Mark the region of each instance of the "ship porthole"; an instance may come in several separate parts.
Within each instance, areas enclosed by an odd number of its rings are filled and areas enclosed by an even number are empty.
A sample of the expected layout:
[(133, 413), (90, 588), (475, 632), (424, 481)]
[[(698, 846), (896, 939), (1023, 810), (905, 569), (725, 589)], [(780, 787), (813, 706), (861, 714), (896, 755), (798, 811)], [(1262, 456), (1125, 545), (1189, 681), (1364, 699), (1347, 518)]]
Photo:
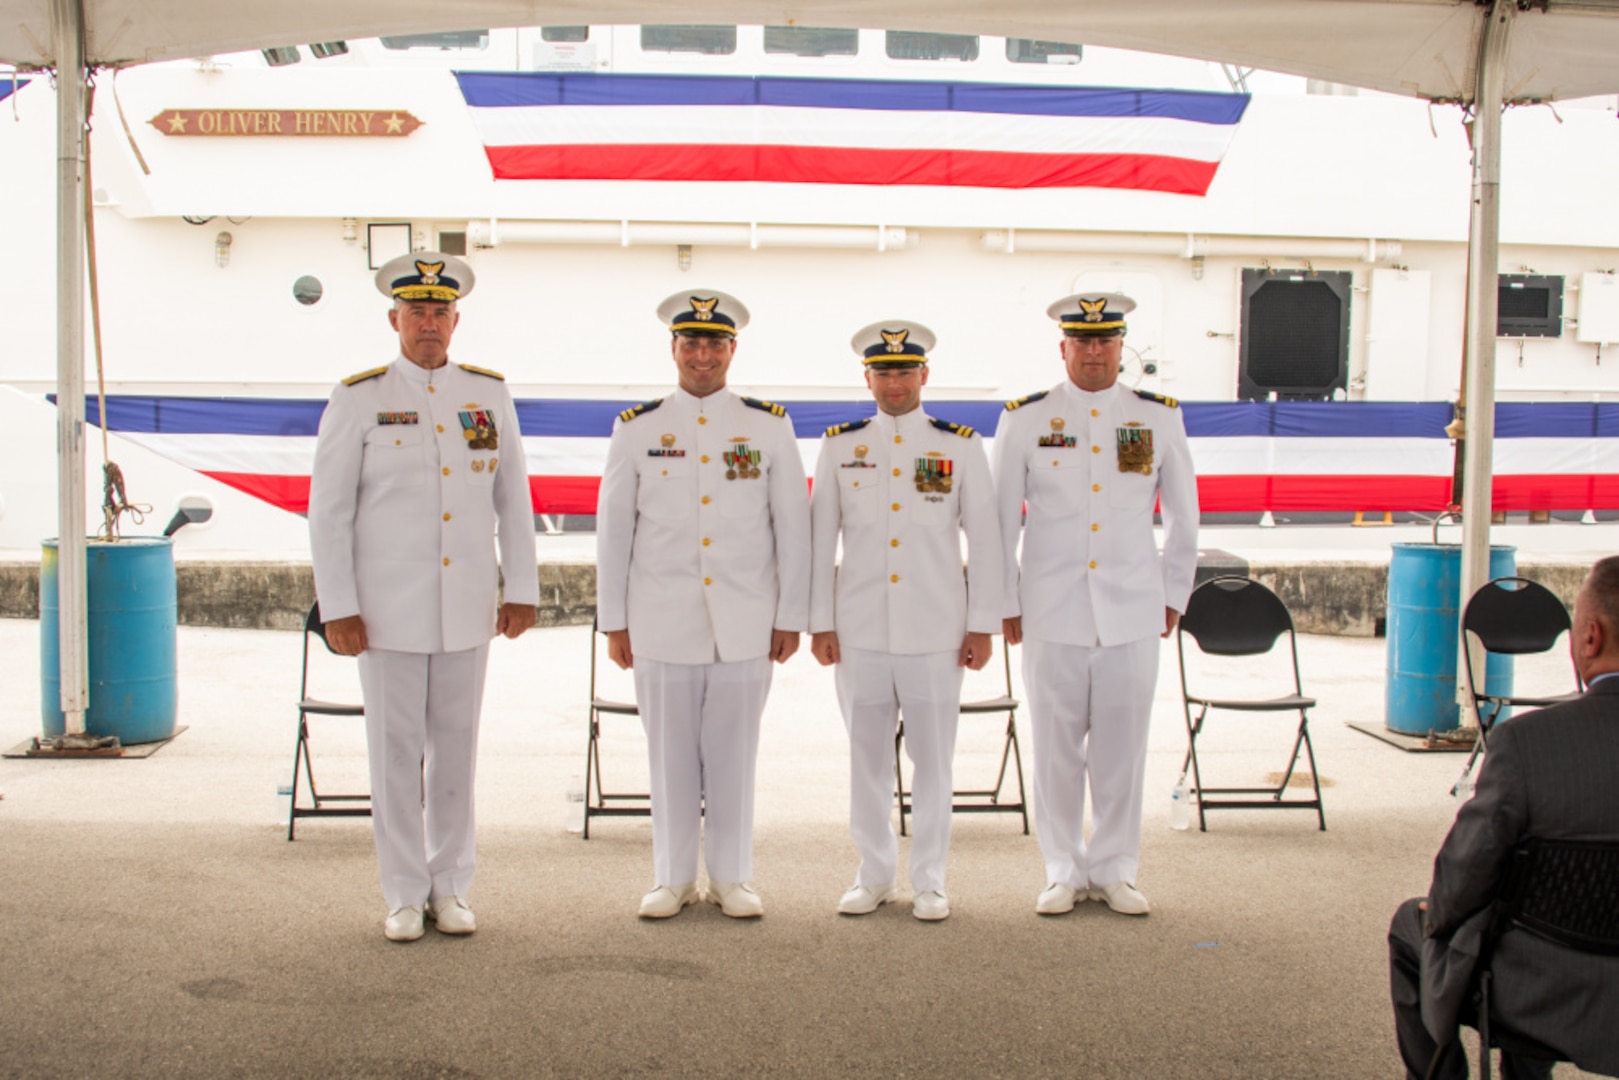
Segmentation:
[(298, 278), (293, 285), (293, 295), (297, 302), (305, 306), (311, 306), (317, 303), (323, 296), (323, 287), (319, 279), (310, 275), (305, 275)]

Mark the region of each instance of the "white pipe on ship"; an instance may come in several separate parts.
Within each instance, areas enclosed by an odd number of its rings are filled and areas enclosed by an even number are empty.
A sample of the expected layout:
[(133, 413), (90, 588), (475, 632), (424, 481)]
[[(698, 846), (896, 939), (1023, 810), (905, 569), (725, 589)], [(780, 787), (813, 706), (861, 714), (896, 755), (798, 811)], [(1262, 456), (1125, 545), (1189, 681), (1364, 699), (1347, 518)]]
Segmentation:
[(920, 239), (916, 229), (898, 226), (850, 226), (749, 223), (693, 223), (618, 221), (476, 221), (467, 223), (468, 242), (483, 248), (515, 243), (546, 244), (607, 244), (625, 246), (674, 245), (741, 247), (749, 248), (780, 247), (859, 249), (878, 251), (916, 248)]
[(995, 253), (1038, 252), (1104, 254), (1163, 255), (1189, 259), (1218, 256), (1239, 256), (1317, 259), (1356, 259), (1368, 263), (1401, 255), (1402, 242), (1372, 239), (1276, 237), (1257, 236), (1082, 232), (1077, 230), (985, 230), (979, 235), (982, 249)]

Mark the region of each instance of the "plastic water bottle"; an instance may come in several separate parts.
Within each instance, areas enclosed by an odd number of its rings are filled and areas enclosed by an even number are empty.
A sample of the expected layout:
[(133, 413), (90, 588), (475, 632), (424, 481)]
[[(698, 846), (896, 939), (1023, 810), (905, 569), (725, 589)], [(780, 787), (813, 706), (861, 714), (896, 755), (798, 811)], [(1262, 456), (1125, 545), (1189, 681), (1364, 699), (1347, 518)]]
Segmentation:
[(565, 791), (564, 823), (567, 833), (582, 833), (585, 825), (585, 793), (583, 776), (574, 775)]
[(293, 789), (290, 781), (277, 785), (278, 824), (284, 827), (290, 825), (292, 819)]
[(1472, 770), (1467, 770), (1459, 779), (1454, 787), (1452, 792), (1459, 803), (1464, 803), (1470, 800), (1474, 795), (1476, 786)]
[(1170, 820), (1171, 828), (1177, 831), (1183, 831), (1189, 828), (1191, 819), (1190, 792), (1184, 772), (1172, 791), (1172, 799)]

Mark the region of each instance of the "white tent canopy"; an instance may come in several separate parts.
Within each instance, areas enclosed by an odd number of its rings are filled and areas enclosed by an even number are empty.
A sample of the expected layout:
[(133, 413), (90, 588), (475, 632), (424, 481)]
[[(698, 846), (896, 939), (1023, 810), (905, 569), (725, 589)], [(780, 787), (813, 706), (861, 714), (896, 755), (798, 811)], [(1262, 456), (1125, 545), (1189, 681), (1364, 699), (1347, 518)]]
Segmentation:
[[(1483, 583), (1488, 561), (1494, 370), (1501, 104), (1563, 100), (1619, 91), (1619, 0), (995, 0), (802, 0), (791, 9), (729, 0), (631, 0), (556, 0), (287, 0), (247, 7), (210, 0), (0, 0), (0, 63), (71, 71), (354, 37), (504, 26), (695, 22), (904, 29), (1035, 38), (1196, 57), (1441, 101), (1476, 104), (1466, 357), (1466, 445), (1463, 597)], [(83, 81), (59, 79), (58, 333), (60, 553), (59, 580), (62, 707), (68, 733), (80, 733), (86, 708), (83, 483)]]
[[(542, 24), (694, 22), (893, 28), (1030, 37), (1198, 57), (1443, 101), (1471, 101), (1474, 95), (1480, 31), (1489, 6), (1463, 0), (997, 0), (804, 0), (786, 8), (744, 0), (678, 3), (667, 0), (554, 0), (282, 0), (270, 5), (237, 5), (208, 0), (82, 0), (86, 61), (93, 66), (129, 64), (282, 45), (399, 33)], [(1619, 0), (1518, 0), (1519, 15), (1504, 57), (1503, 94), (1511, 102), (1562, 100), (1619, 90)], [(56, 67), (49, 0), (0, 0), (0, 61), (27, 67)]]

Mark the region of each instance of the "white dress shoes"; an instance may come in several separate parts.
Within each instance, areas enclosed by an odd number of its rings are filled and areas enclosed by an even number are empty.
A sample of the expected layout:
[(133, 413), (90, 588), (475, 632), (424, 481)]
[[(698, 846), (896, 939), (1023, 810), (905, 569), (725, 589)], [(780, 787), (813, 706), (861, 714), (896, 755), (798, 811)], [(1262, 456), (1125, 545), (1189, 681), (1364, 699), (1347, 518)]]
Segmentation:
[(897, 897), (893, 884), (875, 886), (855, 885), (848, 889), (839, 901), (837, 909), (840, 914), (858, 916), (872, 913), (883, 904), (891, 902)]
[(679, 914), (684, 908), (696, 902), (699, 894), (694, 883), (689, 883), (678, 887), (660, 886), (645, 895), (640, 902), (639, 914), (640, 918), (659, 919), (669, 918)]
[(1100, 888), (1090, 889), (1089, 894), (1090, 899), (1104, 902), (1116, 913), (1135, 916), (1147, 915), (1151, 909), (1147, 898), (1130, 883), (1119, 881)]
[(426, 912), (427, 917), (433, 919), (437, 929), (440, 933), (452, 935), (466, 935), (476, 931), (476, 920), (474, 914), (459, 897), (451, 897), (429, 902)]
[(402, 942), (415, 941), (424, 935), (424, 924), (423, 907), (419, 905), (411, 905), (391, 910), (384, 924), (385, 937), (391, 941)]
[(734, 918), (754, 918), (762, 916), (764, 910), (761, 898), (751, 886), (745, 883), (737, 883), (710, 881), (707, 896), (709, 902), (719, 905), (724, 915)]
[(913, 916), (921, 921), (940, 921), (946, 919), (950, 912), (948, 900), (941, 891), (928, 891), (916, 895), (913, 901)]
[(1077, 900), (1082, 898), (1083, 891), (1062, 883), (1051, 883), (1041, 892), (1037, 900), (1036, 909), (1037, 913), (1043, 915), (1054, 915), (1067, 913), (1073, 910)]

